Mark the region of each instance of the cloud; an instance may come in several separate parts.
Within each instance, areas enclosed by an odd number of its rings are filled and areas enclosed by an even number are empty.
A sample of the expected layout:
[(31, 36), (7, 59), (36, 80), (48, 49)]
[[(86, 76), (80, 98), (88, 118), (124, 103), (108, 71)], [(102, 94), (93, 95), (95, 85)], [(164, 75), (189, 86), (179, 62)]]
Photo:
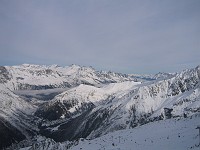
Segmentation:
[(12, 1), (2, 0), (0, 3), (0, 47), (1, 50), (0, 61), (1, 65), (11, 65), (23, 63), (50, 64), (69, 65), (73, 63), (84, 65), (92, 66), (98, 69), (111, 70), (129, 73), (154, 73), (161, 71), (173, 72), (200, 64), (199, 58), (200, 56), (200, 28), (199, 9), (200, 3), (198, 0), (186, 1), (188, 0), (168, 1), (161, 1), (155, 0), (151, 1), (134, 1), (108, 0), (99, 1), (95, 0), (77, 1), (38, 1), (27, 1), (23, 0), (17, 1)]

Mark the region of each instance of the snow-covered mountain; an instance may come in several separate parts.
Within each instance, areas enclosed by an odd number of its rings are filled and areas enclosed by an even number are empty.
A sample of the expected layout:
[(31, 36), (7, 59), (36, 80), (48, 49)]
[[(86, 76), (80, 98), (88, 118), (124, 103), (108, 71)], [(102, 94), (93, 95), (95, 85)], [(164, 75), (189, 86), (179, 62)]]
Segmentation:
[[(4, 119), (22, 132), (20, 128), (27, 122), (24, 128), (32, 126), (31, 133), (24, 136), (28, 138), (32, 135), (44, 136), (51, 139), (56, 147), (63, 146), (56, 142), (69, 142), (67, 148), (75, 144), (71, 141), (81, 138), (94, 139), (106, 135), (110, 136), (112, 132), (124, 129), (124, 135), (132, 129), (136, 130), (146, 124), (150, 123), (152, 127), (157, 125), (164, 129), (164, 124), (155, 123), (162, 120), (169, 119), (174, 122), (172, 118), (177, 118), (182, 120), (189, 117), (194, 116), (200, 112), (200, 65), (192, 69), (188, 69), (174, 74), (160, 73), (147, 80), (141, 77), (139, 81), (132, 75), (128, 75), (110, 72), (96, 71), (90, 67), (82, 67), (74, 65), (67, 67), (29, 65), (25, 65), (8, 67), (1, 67), (0, 77), (1, 95), (3, 95), (1, 101), (2, 105), (0, 114)], [(24, 117), (8, 114), (21, 114), (18, 112), (22, 112)], [(12, 119), (5, 119), (7, 115)], [(17, 119), (21, 122), (16, 125)], [(9, 111), (10, 108), (17, 111)], [(12, 101), (12, 108), (9, 101)], [(1, 115), (6, 113), (6, 115)]]
[(110, 72), (97, 71), (90, 67), (83, 67), (75, 65), (64, 67), (60, 67), (56, 65), (49, 66), (45, 66), (26, 64), (18, 66), (1, 66), (0, 69), (0, 119), (1, 117), (0, 126), (0, 133), (1, 137), (0, 148), (8, 145), (15, 141), (19, 141), (25, 138), (29, 138), (34, 135), (36, 135), (39, 131), (38, 127), (41, 119), (35, 116), (34, 114), (36, 110), (39, 110), (38, 105), (43, 104), (45, 100), (51, 99), (60, 93), (66, 90), (77, 86), (81, 84), (88, 85), (96, 86), (97, 87), (106, 84), (127, 81), (136, 80), (126, 75), (118, 73)]
[(17, 66), (9, 66), (1, 67), (0, 70), (1, 74), (0, 78), (2, 83), (5, 83), (8, 88), (15, 90), (25, 90), (29, 89), (34, 90), (49, 89), (58, 88), (71, 87), (76, 86), (82, 84), (93, 85), (97, 85), (101, 84), (110, 83), (120, 82), (133, 80), (134, 79), (125, 74), (111, 72), (97, 71), (91, 67), (82, 67), (77, 65), (73, 65), (64, 67), (56, 66), (58, 65), (47, 66), (43, 65), (43, 66), (38, 65), (24, 64), (23, 65)]
[[(82, 137), (94, 138), (117, 130), (131, 128), (154, 121), (170, 117), (177, 117), (190, 116), (200, 111), (200, 91), (199, 87), (200, 71), (199, 65), (198, 67), (178, 73), (174, 77), (144, 83), (129, 81), (121, 83), (117, 83), (111, 84), (97, 88), (87, 85), (82, 85), (66, 91), (57, 96), (52, 100), (44, 104), (35, 114), (48, 120), (56, 120), (61, 118), (69, 120), (61, 123), (63, 124), (61, 125), (56, 122), (49, 125), (45, 123), (43, 127), (44, 135), (53, 138), (58, 141), (70, 140)], [(74, 129), (73, 133), (63, 135), (58, 129), (68, 131)], [(53, 114), (58, 116), (54, 118), (50, 118), (45, 114)], [(79, 124), (75, 126), (69, 126), (75, 122)], [(168, 111), (172, 110), (171, 114), (168, 117)], [(59, 111), (64, 109), (65, 107), (65, 111)]]
[(176, 73), (170, 73), (160, 72), (158, 73), (151, 78), (158, 80), (156, 79), (158, 79), (162, 80), (167, 78), (171, 78), (176, 75), (174, 74)]

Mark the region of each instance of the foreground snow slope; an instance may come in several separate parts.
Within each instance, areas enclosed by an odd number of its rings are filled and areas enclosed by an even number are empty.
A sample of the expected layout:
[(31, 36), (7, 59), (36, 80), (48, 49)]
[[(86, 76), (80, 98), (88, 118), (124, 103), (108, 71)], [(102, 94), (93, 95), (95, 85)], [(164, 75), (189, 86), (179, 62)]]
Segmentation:
[(31, 140), (27, 140), (23, 141), (16, 145), (10, 146), (9, 150), (13, 149), (24, 150), (30, 150), (34, 149), (41, 150), (64, 150), (68, 149), (73, 150), (199, 150), (200, 148), (199, 142), (198, 131), (196, 128), (200, 123), (200, 112), (188, 118), (176, 118), (164, 120), (159, 121), (150, 123), (131, 129), (127, 129), (113, 132), (108, 134), (92, 140), (86, 139), (81, 139), (71, 142), (67, 141), (60, 143), (48, 138), (38, 136)]
[(189, 150), (187, 149), (195, 150), (199, 150), (200, 146), (198, 146), (199, 137), (198, 136), (198, 130), (196, 129), (197, 125), (200, 125), (200, 114), (198, 114), (186, 119), (174, 119), (164, 120), (147, 124), (136, 128), (132, 129), (117, 131), (95, 139), (91, 140), (80, 140), (78, 145), (69, 150), (81, 150), (79, 149), (86, 150)]

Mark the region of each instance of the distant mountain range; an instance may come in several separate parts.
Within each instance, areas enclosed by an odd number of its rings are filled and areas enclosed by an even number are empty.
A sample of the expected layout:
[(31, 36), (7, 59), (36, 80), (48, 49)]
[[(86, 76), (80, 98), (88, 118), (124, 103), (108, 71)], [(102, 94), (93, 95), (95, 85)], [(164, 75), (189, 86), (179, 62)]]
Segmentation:
[(6, 148), (11, 149), (29, 148), (36, 149), (63, 149), (72, 148), (76, 145), (78, 140), (83, 138), (92, 140), (110, 134), (115, 131), (121, 130), (125, 131), (129, 129), (136, 129), (141, 126), (151, 123), (151, 125), (162, 120), (178, 118), (182, 119), (194, 116), (200, 114), (200, 66), (173, 74), (169, 73), (159, 73), (155, 75), (146, 75), (126, 74), (103, 71), (97, 71), (91, 67), (84, 67), (76, 65), (62, 67), (55, 65), (49, 66), (45, 66), (26, 64), (18, 66), (0, 66), (0, 149)]

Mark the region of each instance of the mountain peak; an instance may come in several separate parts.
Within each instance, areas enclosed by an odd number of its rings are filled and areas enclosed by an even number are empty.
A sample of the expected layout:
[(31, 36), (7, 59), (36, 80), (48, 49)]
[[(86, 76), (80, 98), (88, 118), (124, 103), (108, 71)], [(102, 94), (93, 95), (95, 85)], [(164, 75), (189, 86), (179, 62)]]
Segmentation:
[(69, 66), (69, 67), (76, 68), (80, 68), (81, 66), (76, 64), (72, 64), (70, 65)]

